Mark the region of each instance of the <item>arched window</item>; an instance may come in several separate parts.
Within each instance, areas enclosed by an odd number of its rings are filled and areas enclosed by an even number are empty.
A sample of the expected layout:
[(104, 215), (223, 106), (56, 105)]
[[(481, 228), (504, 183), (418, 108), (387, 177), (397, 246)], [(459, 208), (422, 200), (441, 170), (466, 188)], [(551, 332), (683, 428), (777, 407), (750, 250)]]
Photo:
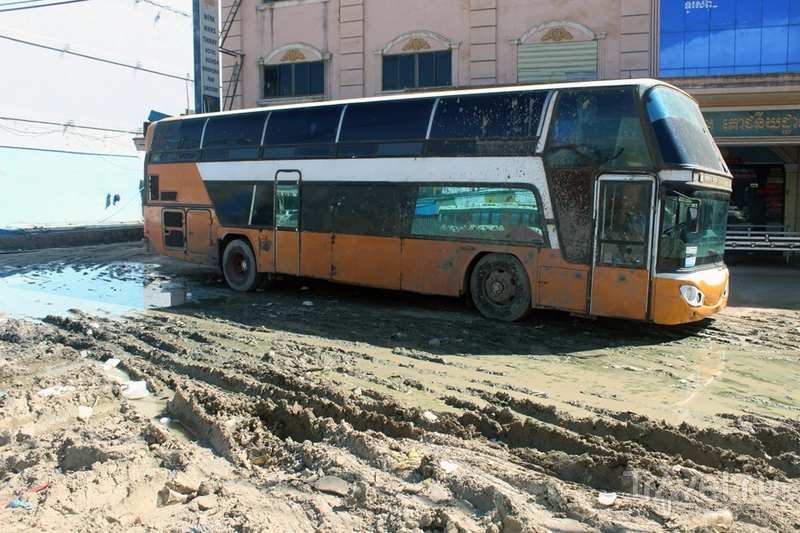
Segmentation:
[(432, 32), (418, 31), (401, 35), (389, 43), (384, 49), (377, 51), (382, 57), (382, 91), (395, 91), (412, 88), (444, 87), (453, 86), (452, 49), (457, 47), (457, 43), (452, 43), (443, 37)]
[(292, 98), (305, 99), (326, 95), (326, 63), (330, 56), (308, 45), (297, 44), (280, 47), (258, 62), (261, 68), (261, 100), (268, 100)]

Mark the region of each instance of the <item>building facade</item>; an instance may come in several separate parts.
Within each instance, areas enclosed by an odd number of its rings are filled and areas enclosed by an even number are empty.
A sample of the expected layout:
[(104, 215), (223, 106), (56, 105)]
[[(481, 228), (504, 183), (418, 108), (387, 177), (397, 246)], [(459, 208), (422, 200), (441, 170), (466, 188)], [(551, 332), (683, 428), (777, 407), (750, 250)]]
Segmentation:
[(699, 101), (709, 127), (735, 175), (729, 224), (800, 230), (800, 175), (800, 0), (450, 0), (435, 2), (428, 0), (231, 0), (222, 7), (224, 109), (237, 109), (288, 103), (362, 97), (430, 89), (642, 77), (661, 78), (686, 90)]

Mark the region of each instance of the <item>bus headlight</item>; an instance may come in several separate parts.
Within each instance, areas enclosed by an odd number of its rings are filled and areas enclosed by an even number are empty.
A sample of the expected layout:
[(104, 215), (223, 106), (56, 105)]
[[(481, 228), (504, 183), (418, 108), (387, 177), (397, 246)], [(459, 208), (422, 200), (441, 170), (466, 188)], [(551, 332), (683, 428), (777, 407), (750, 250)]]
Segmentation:
[(702, 306), (705, 298), (704, 294), (696, 287), (692, 285), (681, 285), (679, 289), (682, 296), (689, 306), (698, 307)]
[(726, 285), (721, 297), (722, 298), (727, 298), (729, 294), (729, 281)]

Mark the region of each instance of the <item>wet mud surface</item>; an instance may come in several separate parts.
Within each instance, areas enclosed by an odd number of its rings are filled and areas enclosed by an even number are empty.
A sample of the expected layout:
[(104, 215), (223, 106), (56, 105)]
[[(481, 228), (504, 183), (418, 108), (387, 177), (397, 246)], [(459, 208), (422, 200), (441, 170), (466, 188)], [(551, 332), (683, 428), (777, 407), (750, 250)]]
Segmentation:
[[(24, 275), (41, 305), (0, 310), (0, 522), (4, 531), (383, 531), (387, 532), (790, 531), (800, 530), (800, 399), (795, 389), (800, 371), (800, 310), (735, 306), (703, 324), (667, 328), (612, 320), (587, 320), (560, 313), (535, 312), (517, 324), (490, 322), (458, 301), (290, 279), (256, 293), (229, 292), (215, 271), (140, 253), (137, 244), (117, 245), (0, 255), (0, 282)], [(63, 310), (40, 294), (55, 291), (57, 270), (86, 276), (99, 295), (125, 291), (115, 281), (133, 281), (141, 293), (157, 285), (184, 289), (179, 298), (171, 291), (167, 307), (142, 303), (93, 307), (102, 296), (72, 293), (74, 307)], [(131, 393), (143, 381), (158, 413)], [(123, 378), (108, 375), (113, 365)]]

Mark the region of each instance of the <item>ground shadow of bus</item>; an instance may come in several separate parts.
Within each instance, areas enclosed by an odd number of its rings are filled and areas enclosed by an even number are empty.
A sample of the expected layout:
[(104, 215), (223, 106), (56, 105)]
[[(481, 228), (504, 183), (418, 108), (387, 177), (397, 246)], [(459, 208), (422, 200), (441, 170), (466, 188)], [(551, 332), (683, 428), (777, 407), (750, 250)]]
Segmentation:
[(247, 293), (230, 291), (219, 276), (203, 276), (192, 280), (194, 298), (185, 304), (164, 311), (179, 314), (200, 314), (239, 324), (250, 329), (264, 331), (283, 331), (354, 343), (364, 343), (381, 348), (415, 350), (437, 355), (491, 356), (496, 355), (602, 357), (603, 351), (611, 348), (655, 346), (691, 336), (713, 323), (714, 319), (681, 326), (661, 326), (617, 319), (588, 319), (560, 311), (536, 310), (520, 321), (511, 323), (495, 321), (483, 317), (461, 299), (351, 286), (317, 280), (289, 278), (256, 292)]

